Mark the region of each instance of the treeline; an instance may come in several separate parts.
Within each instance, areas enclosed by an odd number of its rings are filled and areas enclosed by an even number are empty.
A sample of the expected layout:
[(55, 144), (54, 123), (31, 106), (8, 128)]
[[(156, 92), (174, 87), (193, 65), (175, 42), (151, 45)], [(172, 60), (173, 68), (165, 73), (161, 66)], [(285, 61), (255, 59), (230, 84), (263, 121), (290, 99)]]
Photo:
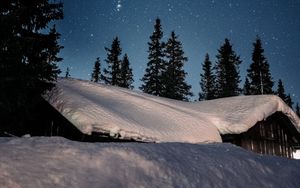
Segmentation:
[[(157, 17), (154, 29), (154, 31), (150, 37), (150, 42), (148, 42), (148, 60), (147, 67), (145, 71), (145, 74), (141, 80), (143, 83), (140, 89), (146, 93), (158, 96), (187, 101), (189, 96), (192, 96), (191, 90), (191, 86), (186, 83), (185, 78), (187, 74), (183, 69), (184, 63), (187, 62), (187, 57), (184, 56), (184, 52), (182, 48), (182, 44), (173, 30), (167, 42), (162, 41), (163, 34), (160, 21)], [(110, 48), (105, 48), (108, 57), (105, 60), (106, 66), (101, 72), (101, 64), (99, 56), (94, 65), (93, 71), (91, 75), (91, 81), (100, 82), (107, 84), (126, 88), (133, 89), (133, 76), (132, 69), (130, 66), (129, 58), (126, 53), (121, 60), (120, 58), (122, 50), (117, 36), (113, 41)], [(69, 68), (66, 73), (66, 77), (69, 76)]]
[[(242, 95), (252, 95), (273, 94), (277, 95), (292, 108), (293, 104), (290, 94), (286, 94), (282, 80), (278, 80), (277, 90), (273, 90), (274, 82), (270, 70), (270, 66), (264, 54), (261, 40), (258, 36), (253, 44), (252, 61), (247, 71), (244, 86), (240, 88), (241, 82), (239, 66), (242, 62), (234, 50), (230, 40), (226, 38), (224, 42), (218, 50), (215, 63), (211, 62), (209, 54), (206, 54), (202, 67), (202, 72), (200, 75), (200, 85), (201, 89), (198, 100), (207, 100)], [(154, 31), (150, 37), (148, 44), (148, 60), (144, 75), (141, 80), (142, 84), (139, 88), (144, 92), (149, 94), (179, 100), (189, 101), (189, 97), (193, 96), (191, 89), (191, 85), (187, 84), (185, 80), (187, 73), (183, 68), (188, 59), (185, 55), (180, 41), (174, 31), (172, 31), (167, 41), (162, 41), (163, 35), (161, 20), (157, 17), (154, 27)], [(120, 42), (117, 36), (113, 41), (110, 48), (105, 48), (107, 53), (106, 66), (101, 72), (101, 63), (99, 57), (96, 59), (91, 77), (92, 82), (100, 82), (126, 88), (133, 89), (133, 75), (128, 56), (125, 54), (121, 60), (120, 58), (122, 50), (120, 46)], [(299, 105), (297, 102), (295, 110), (300, 115)]]
[[(262, 46), (261, 40), (258, 36), (253, 44), (252, 61), (247, 71), (247, 74), (243, 88), (239, 87), (241, 81), (239, 74), (239, 66), (242, 62), (233, 50), (229, 40), (225, 38), (225, 41), (218, 51), (217, 60), (214, 66), (209, 58), (209, 54), (206, 54), (205, 59), (202, 65), (202, 72), (204, 72), (200, 74), (201, 79), (200, 84), (202, 92), (199, 93), (199, 100), (208, 100), (226, 97), (242, 95), (254, 95), (273, 94), (277, 95), (288, 105), (293, 109), (293, 102), (291, 98), (290, 94), (286, 94), (283, 83), (281, 79), (278, 80), (277, 90), (273, 90), (274, 82), (270, 70), (268, 61), (264, 54), (264, 50)], [(297, 113), (299, 114), (299, 105), (297, 102), (296, 109)]]
[(43, 101), (42, 95), (48, 90), (51, 90), (55, 85), (57, 77), (60, 72), (56, 64), (63, 59), (57, 56), (62, 47), (57, 42), (60, 37), (54, 25), (49, 28), (48, 25), (54, 21), (59, 20), (63, 18), (63, 3), (48, 2), (48, 0), (12, 0), (10, 1), (0, 1), (0, 136), (13, 134), (19, 136), (24, 134), (30, 132), (33, 125), (41, 117), (41, 113), (37, 106)]

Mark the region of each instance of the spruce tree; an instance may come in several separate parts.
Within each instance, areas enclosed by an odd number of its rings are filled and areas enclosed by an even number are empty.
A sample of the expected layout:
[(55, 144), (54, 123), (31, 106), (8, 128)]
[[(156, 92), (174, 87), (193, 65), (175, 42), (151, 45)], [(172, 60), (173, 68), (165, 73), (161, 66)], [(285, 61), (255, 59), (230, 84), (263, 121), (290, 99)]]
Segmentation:
[(122, 87), (130, 89), (133, 89), (132, 82), (133, 84), (133, 75), (131, 67), (130, 69), (130, 64), (127, 54), (125, 54), (123, 58), (121, 69), (121, 82), (119, 86)]
[(279, 78), (277, 90), (276, 94), (283, 100), (286, 101), (287, 95), (286, 96), (285, 91), (282, 80), (280, 79)]
[(41, 95), (52, 88), (55, 84), (57, 77), (60, 72), (56, 64), (63, 59), (57, 57), (61, 47), (57, 42), (61, 34), (56, 32), (55, 26), (49, 27), (50, 23), (63, 18), (63, 7), (62, 3), (48, 2), (48, 0), (13, 0), (9, 1), (1, 1), (0, 8), (0, 118), (0, 134), (5, 131), (13, 134), (20, 135), (26, 133), (30, 128), (28, 122), (33, 120), (37, 115), (38, 110), (36, 104), (42, 100)]
[(219, 54), (215, 57), (217, 57), (217, 62), (215, 67), (216, 71), (216, 87), (217, 89), (216, 94), (217, 98), (235, 96), (239, 95), (239, 94), (241, 90), (239, 87), (240, 80), (239, 71), (239, 66), (241, 63), (239, 56), (238, 57), (232, 48), (232, 46), (227, 38), (226, 38), (224, 43), (220, 48), (218, 51)]
[(141, 80), (143, 82), (141, 87), (140, 88), (143, 92), (154, 95), (159, 96), (163, 95), (162, 94), (163, 89), (162, 80), (162, 75), (164, 71), (165, 73), (166, 67), (164, 59), (164, 54), (163, 52), (164, 44), (161, 40), (163, 36), (163, 33), (161, 27), (161, 22), (159, 18), (157, 18), (154, 27), (154, 31), (150, 37), (150, 42), (148, 42), (149, 49), (148, 50), (148, 61), (144, 76)]
[(70, 70), (68, 66), (65, 73), (65, 78), (69, 78), (71, 75), (70, 74)]
[(257, 37), (256, 42), (253, 44), (254, 48), (252, 55), (252, 63), (250, 64), (250, 68), (246, 71), (248, 72), (247, 76), (249, 80), (250, 84), (250, 91), (251, 95), (266, 94), (272, 94), (273, 92), (272, 88), (274, 84), (272, 80), (271, 74), (269, 68), (269, 64), (267, 60), (264, 55), (264, 50), (262, 47), (261, 41), (259, 37)]
[(294, 104), (290, 95), (291, 94), (288, 94), (285, 100), (285, 102), (289, 107), (293, 109), (293, 104)]
[(166, 65), (167, 67), (165, 72), (163, 72), (162, 79), (162, 85), (165, 87), (160, 91), (162, 92), (161, 96), (168, 98), (187, 101), (188, 100), (188, 96), (192, 96), (192, 93), (190, 92), (191, 86), (186, 83), (185, 78), (187, 74), (183, 69), (184, 64), (188, 59), (184, 56), (184, 52), (182, 48), (182, 44), (178, 39), (178, 35), (177, 37), (174, 31), (171, 34), (171, 36), (166, 43), (165, 54), (167, 60)]
[(243, 91), (244, 95), (250, 95), (251, 94), (250, 89), (251, 91), (250, 86), (249, 79), (246, 77)]
[(206, 53), (204, 62), (202, 65), (202, 69), (203, 73), (200, 74), (201, 79), (200, 84), (200, 85), (202, 92), (199, 93), (199, 101), (202, 100), (210, 100), (215, 98), (215, 76), (213, 72), (212, 64), (209, 58), (209, 54), (207, 54)]
[(91, 81), (96, 82), (96, 83), (100, 82), (101, 78), (101, 64), (100, 59), (101, 58), (97, 57), (95, 62), (94, 65), (93, 71), (91, 77)]
[(119, 57), (121, 54), (122, 50), (120, 46), (120, 42), (117, 36), (113, 41), (111, 47), (112, 48), (105, 48), (105, 49), (107, 52), (107, 59), (104, 61), (107, 63), (107, 67), (104, 70), (104, 72), (103, 79), (106, 84), (112, 85), (119, 86), (121, 82), (121, 61), (119, 58)]
[(300, 119), (300, 110), (299, 103), (297, 103), (296, 106), (296, 113)]
[(286, 95), (285, 92), (284, 86), (282, 80), (280, 79), (279, 78), (278, 85), (276, 93), (286, 104), (292, 108), (293, 104), (293, 102), (291, 98), (290, 94)]

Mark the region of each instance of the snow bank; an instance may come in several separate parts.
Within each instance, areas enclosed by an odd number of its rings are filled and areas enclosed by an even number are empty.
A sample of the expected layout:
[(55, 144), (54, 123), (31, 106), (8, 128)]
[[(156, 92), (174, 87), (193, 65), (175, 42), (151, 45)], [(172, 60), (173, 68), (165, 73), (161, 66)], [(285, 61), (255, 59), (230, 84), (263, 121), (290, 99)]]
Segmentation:
[(57, 84), (57, 87), (50, 97), (49, 102), (80, 130), (86, 134), (90, 134), (94, 132), (108, 133), (112, 136), (127, 139), (132, 139), (153, 142), (187, 142), (191, 143), (208, 142), (220, 142), (221, 140), (219, 133), (224, 134), (245, 132), (259, 121), (263, 120), (277, 111), (284, 113), (291, 121), (300, 133), (300, 119), (279, 97), (270, 95), (248, 96), (242, 96), (199, 102), (184, 102), (148, 95), (144, 93), (110, 86), (72, 79), (60, 79)]
[(57, 84), (57, 87), (51, 95), (49, 102), (80, 130), (87, 135), (93, 132), (109, 133), (112, 137), (119, 137), (122, 139), (132, 139), (153, 142), (188, 142), (192, 143), (205, 142), (220, 142), (221, 140), (219, 133), (216, 127), (206, 122), (200, 117), (194, 117), (190, 110), (182, 107), (183, 102), (166, 99), (145, 94), (141, 92), (133, 91), (121, 88), (72, 79), (60, 79)]
[(71, 141), (57, 137), (33, 137), (31, 138), (0, 138), (0, 185), (7, 188), (56, 187), (70, 187), (74, 188), (81, 187), (202, 187), (227, 188), (242, 187), (246, 188), (255, 187), (273, 188), (280, 187), (291, 188), (300, 187), (300, 161), (271, 156), (255, 154), (230, 144), (198, 144), (176, 143), (162, 143), (158, 144), (150, 143), (83, 143)]

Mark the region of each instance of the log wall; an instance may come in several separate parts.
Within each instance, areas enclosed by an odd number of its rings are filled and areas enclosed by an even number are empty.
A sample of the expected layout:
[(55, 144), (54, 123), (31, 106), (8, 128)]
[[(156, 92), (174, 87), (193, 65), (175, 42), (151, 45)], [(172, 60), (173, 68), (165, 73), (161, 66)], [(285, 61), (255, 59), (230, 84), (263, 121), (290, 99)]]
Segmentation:
[(254, 126), (244, 133), (240, 134), (222, 135), (223, 142), (229, 142), (242, 147), (246, 149), (257, 153), (281, 156), (289, 158), (293, 158), (293, 152), (295, 144), (294, 141), (296, 137), (299, 145), (299, 134), (293, 126), (286, 123), (287, 119), (277, 113), (266, 120), (259, 122)]

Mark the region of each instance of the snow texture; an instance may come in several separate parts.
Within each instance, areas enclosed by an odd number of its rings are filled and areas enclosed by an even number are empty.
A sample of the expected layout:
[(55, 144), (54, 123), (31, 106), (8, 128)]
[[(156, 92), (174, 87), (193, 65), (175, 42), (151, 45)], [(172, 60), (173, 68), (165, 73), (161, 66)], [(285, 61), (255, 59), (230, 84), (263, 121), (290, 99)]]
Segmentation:
[(24, 188), (41, 187), (45, 188), (60, 187), (133, 187), (172, 187), (239, 188), (276, 187), (293, 188), (300, 187), (300, 161), (271, 156), (255, 154), (233, 145), (220, 143), (210, 144), (168, 143), (85, 143), (71, 141), (57, 137), (33, 137), (31, 138), (0, 138), (0, 186), (7, 188)]
[(221, 142), (220, 134), (236, 134), (247, 131), (258, 122), (264, 120), (271, 115), (278, 111), (283, 113), (288, 117), (300, 133), (300, 119), (279, 97), (272, 95), (244, 96), (233, 97), (207, 101), (197, 102), (184, 102), (148, 95), (144, 93), (111, 86), (73, 79), (60, 79), (55, 90), (51, 95), (48, 101), (82, 132), (89, 135), (93, 132), (107, 133), (114, 137), (120, 137), (120, 139), (133, 139), (142, 141), (157, 142), (187, 142), (191, 143), (210, 142)]
[(194, 116), (191, 110), (182, 106), (183, 102), (148, 95), (141, 92), (133, 91), (126, 89), (91, 82), (72, 79), (60, 79), (57, 84), (57, 87), (51, 95), (49, 102), (82, 132), (86, 134), (90, 134), (94, 132), (106, 133), (113, 137), (117, 137), (121, 139), (131, 139), (149, 142), (188, 142), (192, 143), (207, 142), (220, 142), (221, 138), (216, 127), (207, 122), (199, 116)]
[(211, 122), (211, 124), (217, 127), (221, 134), (238, 134), (246, 131), (252, 127), (258, 122), (266, 119), (270, 116), (276, 112), (281, 112), (288, 117), (291, 122), (300, 133), (300, 120), (293, 110), (282, 101), (278, 96), (272, 95), (253, 95), (251, 96), (241, 96), (225, 98), (207, 101), (198, 102), (187, 105), (192, 109), (196, 110), (200, 113), (207, 113), (207, 117)]

